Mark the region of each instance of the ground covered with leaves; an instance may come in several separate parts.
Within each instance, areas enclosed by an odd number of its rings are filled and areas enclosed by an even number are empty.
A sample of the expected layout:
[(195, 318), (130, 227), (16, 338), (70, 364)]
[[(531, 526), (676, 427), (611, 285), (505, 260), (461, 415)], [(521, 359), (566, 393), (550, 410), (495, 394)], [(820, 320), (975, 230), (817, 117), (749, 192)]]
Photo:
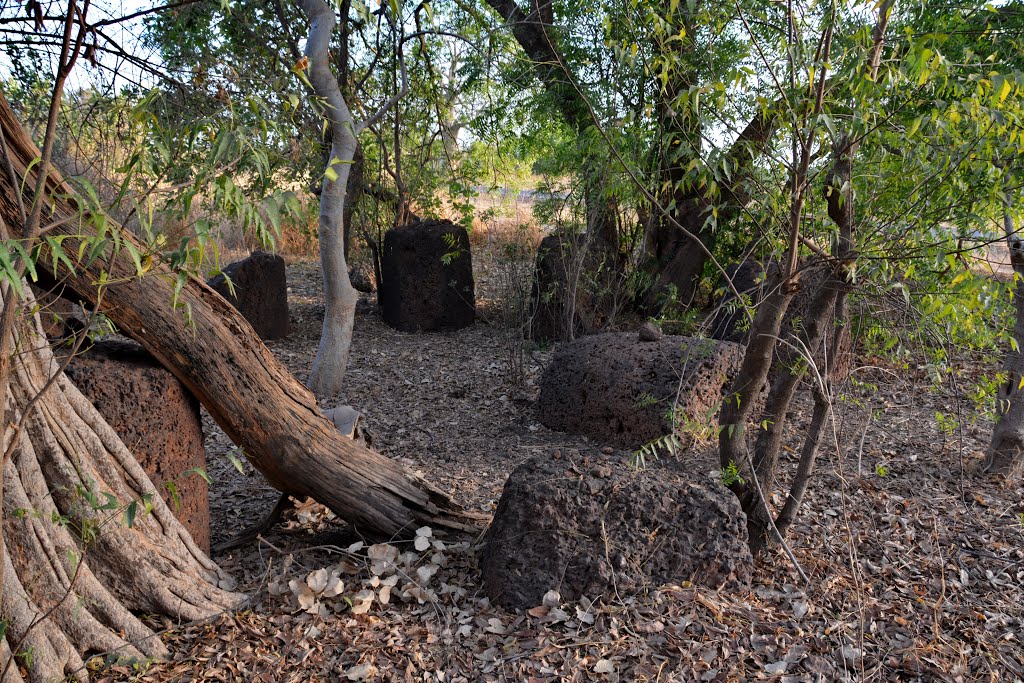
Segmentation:
[[(961, 414), (961, 429), (944, 430), (935, 413), (958, 414), (953, 393), (931, 388), (925, 369), (896, 367), (863, 357), (842, 402), (832, 445), (824, 451), (800, 520), (789, 534), (793, 553), (809, 583), (781, 550), (758, 565), (750, 590), (719, 593), (687, 584), (655, 586), (636, 596), (595, 595), (567, 605), (553, 589), (535, 609), (513, 614), (491, 605), (480, 589), (476, 558), (478, 538), (447, 537), (423, 527), (410, 542), (369, 544), (315, 503), (302, 504), (259, 541), (215, 557), (253, 598), (242, 611), (197, 624), (163, 624), (173, 660), (145, 665), (111, 661), (93, 673), (97, 680), (394, 681), (451, 682), (468, 681), (1015, 681), (1024, 680), (1024, 493), (1021, 482), (996, 482), (976, 471), (992, 424)], [(535, 415), (536, 382), (551, 350), (529, 350), (521, 367), (514, 361), (518, 349), (482, 274), (481, 322), (455, 334), (404, 334), (385, 327), (369, 299), (360, 306), (344, 401), (364, 411), (375, 448), (416, 470), (471, 510), (492, 512), (510, 470), (530, 456), (551, 453), (572, 461), (604, 446), (545, 429)], [(206, 419), (214, 543), (227, 540), (271, 510), (278, 495), (246, 463), (236, 470), (230, 442)], [(294, 333), (270, 347), (303, 380), (316, 348), (323, 312), (318, 272), (314, 264), (298, 263), (288, 269)], [(682, 455), (702, 478), (717, 471), (716, 454), (708, 447)], [(797, 429), (806, 422), (806, 401), (792, 415)], [(796, 428), (787, 463), (793, 469), (799, 437)]]

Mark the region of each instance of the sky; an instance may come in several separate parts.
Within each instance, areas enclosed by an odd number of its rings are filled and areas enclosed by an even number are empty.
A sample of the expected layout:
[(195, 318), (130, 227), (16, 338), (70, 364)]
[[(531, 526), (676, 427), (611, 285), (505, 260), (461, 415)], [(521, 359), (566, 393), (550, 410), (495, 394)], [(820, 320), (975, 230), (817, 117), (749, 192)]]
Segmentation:
[[(104, 25), (99, 30), (102, 34), (95, 37), (100, 48), (96, 55), (97, 67), (81, 58), (69, 77), (67, 86), (71, 89), (90, 87), (105, 90), (131, 84), (147, 86), (153, 83), (152, 75), (113, 52), (120, 50), (158, 66), (160, 62), (159, 55), (142, 42), (143, 18), (139, 17), (128, 21)], [(34, 31), (33, 23), (27, 20), (24, 3), (0, 0), (0, 76), (6, 79), (12, 74), (14, 56), (11, 49), (25, 48), (26, 33)], [(147, 0), (91, 0), (86, 17), (90, 25), (117, 20), (166, 3)], [(51, 35), (50, 45), (36, 47), (36, 51), (45, 54), (51, 70), (55, 67), (62, 25), (56, 19), (44, 22), (45, 32)], [(42, 2), (45, 15), (57, 17), (67, 11), (67, 0)], [(93, 42), (91, 35), (85, 44)]]

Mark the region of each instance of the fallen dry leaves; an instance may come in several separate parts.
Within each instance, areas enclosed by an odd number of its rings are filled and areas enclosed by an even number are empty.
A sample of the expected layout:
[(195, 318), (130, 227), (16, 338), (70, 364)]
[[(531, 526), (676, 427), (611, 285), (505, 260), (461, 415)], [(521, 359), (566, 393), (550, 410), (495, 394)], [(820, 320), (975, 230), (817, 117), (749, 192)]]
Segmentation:
[[(790, 536), (795, 555), (812, 582), (804, 586), (784, 553), (777, 553), (759, 565), (749, 592), (722, 594), (685, 584), (654, 587), (641, 596), (597, 595), (566, 605), (554, 586), (541, 605), (520, 614), (496, 608), (481, 594), (473, 539), (449, 538), (423, 527), (410, 543), (366, 544), (315, 503), (304, 503), (262, 542), (217, 559), (247, 585), (255, 600), (247, 610), (198, 624), (164, 624), (173, 659), (140, 667), (121, 661), (94, 672), (95, 680), (186, 681), (529, 681), (1019, 681), (1024, 679), (1024, 494), (1021, 482), (999, 483), (972, 471), (991, 426), (982, 421), (949, 440), (935, 426), (935, 411), (948, 411), (952, 396), (924, 391), (924, 374), (864, 369), (848, 404), (840, 405), (839, 444), (826, 450), (802, 515)], [(509, 471), (531, 454), (559, 449), (566, 454), (600, 447), (580, 438), (550, 432), (537, 423), (529, 402), (546, 352), (531, 356), (526, 386), (513, 389), (504, 383), (505, 331), (482, 324), (453, 335), (407, 335), (386, 328), (373, 310), (359, 316), (347, 394), (338, 400), (364, 409), (378, 449), (423, 473), (468, 507), (491, 512)], [(226, 539), (271, 509), (276, 495), (246, 466), (241, 474), (223, 456), (232, 446), (207, 422), (215, 541)], [(290, 270), (295, 334), (271, 348), (302, 378), (315, 350), (322, 310), (316, 267), (299, 263)], [(690, 454), (696, 472), (716, 469), (713, 453)], [(791, 419), (797, 428), (806, 423), (807, 405), (801, 404)], [(792, 467), (798, 440), (783, 458)]]

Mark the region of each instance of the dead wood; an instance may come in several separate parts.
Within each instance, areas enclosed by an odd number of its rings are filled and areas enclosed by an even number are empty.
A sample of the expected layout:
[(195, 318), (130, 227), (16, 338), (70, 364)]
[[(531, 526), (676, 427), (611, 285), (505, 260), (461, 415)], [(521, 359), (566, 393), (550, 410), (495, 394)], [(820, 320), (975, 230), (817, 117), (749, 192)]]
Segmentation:
[[(100, 257), (75, 259), (83, 243), (83, 234), (94, 230), (68, 183), (52, 173), (45, 194), (48, 236), (63, 238), (63, 252), (75, 261), (73, 270), (60, 260), (54, 269), (52, 254), (44, 249), (38, 265), (89, 303), (96, 305), (99, 282), (105, 282), (101, 310), (125, 333), (136, 339), (194, 394), (233, 441), (276, 489), (298, 497), (313, 497), (368, 536), (410, 536), (415, 528), (423, 525), (464, 530), (475, 528), (479, 521), (459, 508), (443, 493), (393, 461), (342, 436), (318, 408), (314, 396), (279, 363), (240, 314), (199, 278), (173, 271), (158, 253), (152, 253), (127, 231), (107, 220), (111, 237), (152, 256), (154, 265), (142, 278), (126, 252), (110, 246)], [(40, 154), (4, 99), (0, 98), (0, 119), (18, 177), (34, 179), (31, 163)], [(0, 175), (0, 217), (12, 224), (18, 218), (17, 192), (4, 173)], [(174, 296), (177, 277), (184, 277), (184, 284)]]

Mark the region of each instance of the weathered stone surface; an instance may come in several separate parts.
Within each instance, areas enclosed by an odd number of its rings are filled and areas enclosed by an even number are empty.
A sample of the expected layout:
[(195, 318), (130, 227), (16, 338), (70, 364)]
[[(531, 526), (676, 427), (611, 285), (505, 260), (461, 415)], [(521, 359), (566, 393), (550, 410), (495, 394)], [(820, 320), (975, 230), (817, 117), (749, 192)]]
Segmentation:
[[(708, 336), (715, 339), (740, 343), (746, 343), (748, 332), (748, 321), (745, 311), (736, 304), (736, 295), (724, 280), (718, 287), (723, 293), (714, 307), (715, 313)], [(759, 263), (752, 261), (745, 261), (739, 264), (732, 264), (725, 267), (725, 275), (739, 293), (751, 303), (755, 304), (762, 299), (766, 282), (765, 270)]]
[(385, 234), (381, 265), (383, 283), (379, 293), (383, 319), (390, 326), (406, 332), (456, 330), (472, 325), (475, 319), (475, 294), (469, 236), (464, 228), (449, 221), (440, 220), (418, 222), (390, 230)]
[(653, 342), (658, 341), (663, 338), (664, 334), (660, 327), (649, 321), (642, 323), (638, 331), (638, 339), (642, 342)]
[[(826, 282), (829, 272), (827, 268), (818, 267), (805, 270), (801, 275), (799, 290), (791, 302), (784, 319), (782, 334), (783, 338), (790, 338), (799, 333), (801, 321), (806, 320), (813, 297)], [(727, 287), (715, 307), (716, 312), (711, 327), (710, 338), (746, 344), (749, 333), (746, 314), (735, 306), (735, 295)], [(734, 264), (727, 267), (726, 272), (739, 292), (755, 306), (767, 292), (767, 280), (774, 275), (775, 263), (770, 264), (768, 274), (759, 263), (748, 261), (741, 264)], [(828, 354), (835, 353), (835, 362), (831, 378), (833, 382), (843, 381), (849, 374), (852, 357), (852, 343), (848, 326), (840, 337), (838, 349), (827, 348)], [(824, 367), (826, 350), (820, 350), (815, 356), (815, 363), (820, 367)], [(830, 327), (834, 322), (834, 315), (830, 315), (827, 323)], [(829, 345), (833, 342), (830, 333), (826, 340)]]
[(350, 284), (359, 292), (368, 294), (375, 292), (375, 287), (371, 278), (367, 276), (366, 272), (363, 269), (357, 268), (349, 271)]
[[(86, 352), (74, 358), (65, 371), (68, 377), (93, 404), (136, 457), (176, 516), (188, 529), (199, 546), (209, 553), (209, 512), (207, 484), (199, 474), (186, 471), (196, 468), (206, 469), (203, 435), (198, 402), (175, 377), (137, 344), (125, 342), (100, 342)], [(178, 495), (176, 500), (167, 486), (172, 481)]]
[(543, 238), (538, 248), (533, 278), (530, 305), (529, 338), (538, 341), (565, 340), (579, 335), (587, 325), (576, 315), (566, 309), (568, 288), (568, 272), (571, 268), (573, 244), (560, 234), (553, 234)]
[(539, 455), (516, 468), (507, 481), (481, 552), (482, 587), (491, 600), (510, 609), (527, 609), (540, 605), (546, 591), (557, 590), (565, 600), (615, 598), (667, 583), (688, 581), (711, 587), (740, 587), (749, 583), (753, 561), (747, 543), (746, 522), (735, 495), (710, 477), (698, 483), (673, 459), (663, 459), (640, 471), (629, 466), (627, 454), (557, 459)]
[[(281, 256), (255, 250), (248, 258), (231, 264), (222, 269), (222, 273), (210, 279), (208, 283), (236, 308), (250, 323), (261, 338), (267, 340), (288, 336), (290, 325), (287, 295), (286, 264)], [(227, 284), (227, 277), (231, 280), (235, 291), (233, 296)]]
[(636, 333), (607, 333), (584, 337), (564, 346), (554, 356), (543, 373), (538, 404), (539, 420), (552, 429), (588, 435), (598, 440), (634, 449), (673, 431), (669, 416), (675, 406), (682, 421), (714, 428), (723, 394), (741, 361), (744, 347), (734, 343), (677, 336), (665, 336), (653, 341), (640, 341)]
[(594, 334), (604, 329), (621, 301), (615, 294), (618, 269), (605, 262), (605, 257), (597, 250), (588, 248), (583, 235), (572, 236), (556, 233), (543, 238), (538, 248), (531, 292), (528, 333), (530, 339), (537, 341), (565, 341), (579, 336)]

